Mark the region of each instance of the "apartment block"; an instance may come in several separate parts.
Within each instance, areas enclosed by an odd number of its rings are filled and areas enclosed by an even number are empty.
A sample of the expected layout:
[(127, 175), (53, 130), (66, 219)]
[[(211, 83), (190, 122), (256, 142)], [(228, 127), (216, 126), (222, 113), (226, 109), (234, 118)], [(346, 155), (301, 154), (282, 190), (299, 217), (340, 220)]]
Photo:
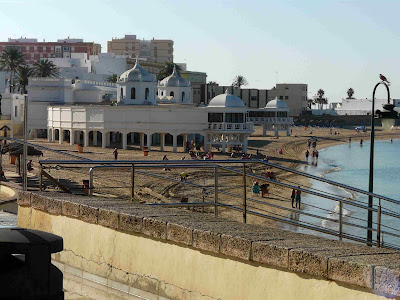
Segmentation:
[(40, 59), (49, 58), (71, 58), (71, 53), (87, 53), (87, 55), (96, 55), (101, 53), (101, 45), (93, 42), (84, 42), (83, 39), (58, 39), (57, 42), (40, 42), (35, 38), (20, 38), (18, 39), (8, 39), (8, 42), (0, 42), (0, 52), (1, 52), (8, 48), (17, 48), (24, 54), (26, 63), (31, 65)]
[(160, 63), (171, 62), (173, 61), (173, 40), (167, 40), (153, 39), (151, 40), (137, 39), (136, 35), (125, 35), (125, 38), (114, 38), (110, 41), (107, 42), (107, 53), (113, 53), (117, 55), (127, 55), (133, 58), (137, 56), (141, 58), (145, 59), (150, 62), (156, 62)]

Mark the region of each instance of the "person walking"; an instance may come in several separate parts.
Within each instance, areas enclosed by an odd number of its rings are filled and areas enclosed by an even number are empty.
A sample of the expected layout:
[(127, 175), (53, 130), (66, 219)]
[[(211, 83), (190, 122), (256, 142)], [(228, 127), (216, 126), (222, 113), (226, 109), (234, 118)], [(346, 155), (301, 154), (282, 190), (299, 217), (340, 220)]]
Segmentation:
[(306, 150), (305, 155), (307, 162), (308, 160), (308, 158), (310, 154), (309, 150)]
[(297, 205), (300, 210), (301, 198), (301, 193), (300, 186), (297, 187), (300, 189), (297, 189), (296, 194), (295, 200), (296, 200), (296, 207), (297, 209)]
[(260, 187), (258, 181), (255, 181), (252, 188), (253, 194), (254, 195), (259, 195), (260, 191)]
[(116, 147), (113, 152), (114, 158), (116, 161), (118, 158), (118, 151)]
[(294, 202), (296, 195), (296, 191), (297, 190), (293, 189), (292, 188), (291, 199), (292, 208), (296, 208), (294, 206)]
[(266, 184), (261, 184), (260, 188), (261, 190), (261, 196), (264, 197), (265, 193), (268, 197), (269, 195), (269, 184), (264, 183)]
[(364, 145), (363, 144), (363, 139), (360, 139), (360, 146)]
[(316, 161), (318, 161), (319, 153), (317, 149), (315, 152)]

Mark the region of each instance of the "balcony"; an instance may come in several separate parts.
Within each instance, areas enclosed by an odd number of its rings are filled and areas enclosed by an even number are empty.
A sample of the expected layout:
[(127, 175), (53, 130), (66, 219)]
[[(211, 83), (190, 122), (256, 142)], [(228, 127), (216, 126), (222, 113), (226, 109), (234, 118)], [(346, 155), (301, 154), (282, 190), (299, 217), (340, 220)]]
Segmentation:
[(259, 123), (280, 124), (292, 124), (293, 122), (293, 118), (291, 117), (248, 117), (248, 121), (250, 122)]
[(229, 131), (248, 131), (253, 130), (253, 123), (209, 123), (208, 125), (208, 129), (210, 130)]

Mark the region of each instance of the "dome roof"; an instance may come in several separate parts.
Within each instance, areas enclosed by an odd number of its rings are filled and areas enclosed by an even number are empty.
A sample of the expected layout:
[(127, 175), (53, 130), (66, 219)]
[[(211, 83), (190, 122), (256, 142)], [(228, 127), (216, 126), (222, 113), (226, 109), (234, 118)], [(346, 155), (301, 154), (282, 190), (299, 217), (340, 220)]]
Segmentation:
[(173, 71), (171, 75), (167, 77), (160, 81), (159, 86), (172, 87), (190, 87), (190, 85), (188, 81), (187, 81), (182, 77), (180, 75), (176, 70), (176, 66), (174, 65)]
[(246, 107), (242, 99), (234, 95), (228, 93), (227, 89), (224, 94), (221, 94), (216, 96), (212, 99), (211, 100), (208, 106), (209, 107), (223, 107), (240, 108), (244, 108)]
[(136, 60), (136, 64), (135, 65), (132, 69), (128, 70), (125, 72), (120, 76), (119, 81), (126, 82), (154, 82), (156, 81), (153, 75), (141, 67), (138, 60)]
[(273, 108), (288, 109), (288, 107), (287, 103), (282, 100), (279, 100), (276, 98), (270, 101), (266, 104), (265, 108)]

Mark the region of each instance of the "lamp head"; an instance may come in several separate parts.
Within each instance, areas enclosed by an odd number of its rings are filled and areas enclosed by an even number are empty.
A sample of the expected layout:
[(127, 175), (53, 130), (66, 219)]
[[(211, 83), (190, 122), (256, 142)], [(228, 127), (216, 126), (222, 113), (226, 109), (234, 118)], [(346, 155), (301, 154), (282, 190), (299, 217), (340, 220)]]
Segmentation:
[(379, 119), (381, 119), (383, 129), (387, 131), (391, 130), (395, 124), (395, 120), (399, 118), (398, 114), (394, 109), (395, 106), (391, 104), (386, 104), (384, 105), (383, 106), (383, 110), (377, 110), (376, 113), (377, 114)]

